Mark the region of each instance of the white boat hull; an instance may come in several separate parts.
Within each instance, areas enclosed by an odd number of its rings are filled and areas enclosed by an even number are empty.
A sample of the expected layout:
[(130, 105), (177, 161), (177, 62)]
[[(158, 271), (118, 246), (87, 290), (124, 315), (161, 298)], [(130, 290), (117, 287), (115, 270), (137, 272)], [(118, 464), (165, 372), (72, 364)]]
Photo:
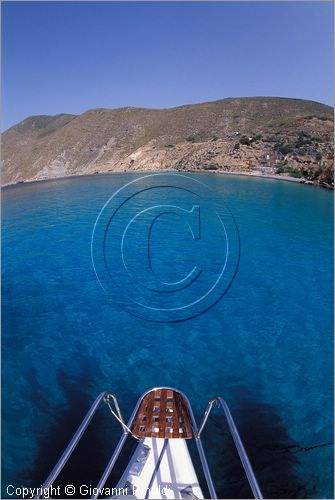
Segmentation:
[(128, 465), (117, 486), (120, 492), (122, 487), (125, 494), (118, 498), (161, 499), (204, 498), (189, 452), (186, 440), (182, 439), (146, 438), (139, 443)]

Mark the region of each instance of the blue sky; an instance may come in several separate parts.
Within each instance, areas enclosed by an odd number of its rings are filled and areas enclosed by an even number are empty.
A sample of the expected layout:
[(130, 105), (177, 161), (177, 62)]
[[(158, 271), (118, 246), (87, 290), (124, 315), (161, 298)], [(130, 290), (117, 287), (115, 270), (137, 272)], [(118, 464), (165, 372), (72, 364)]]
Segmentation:
[(309, 99), (333, 105), (333, 6), (331, 2), (187, 2), (155, 3), (79, 2), (2, 2), (2, 93), (4, 129), (34, 114), (82, 113), (88, 109), (98, 107), (112, 108), (126, 106), (153, 107), (168, 107), (238, 96), (282, 96)]

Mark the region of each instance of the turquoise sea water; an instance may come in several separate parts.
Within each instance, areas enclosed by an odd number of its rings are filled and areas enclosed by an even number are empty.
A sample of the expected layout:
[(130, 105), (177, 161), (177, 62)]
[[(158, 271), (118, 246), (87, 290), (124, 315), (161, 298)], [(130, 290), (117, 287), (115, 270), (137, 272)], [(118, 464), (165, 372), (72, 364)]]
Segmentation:
[[(78, 424), (96, 395), (104, 390), (110, 390), (118, 395), (123, 412), (127, 418), (140, 393), (154, 386), (165, 385), (177, 387), (187, 394), (199, 419), (210, 396), (222, 395), (231, 407), (265, 497), (270, 498), (333, 498), (333, 396), (332, 379), (333, 339), (332, 293), (333, 193), (317, 188), (273, 180), (204, 174), (190, 177), (203, 181), (224, 199), (235, 218), (240, 238), (240, 262), (234, 281), (220, 302), (205, 313), (187, 321), (176, 323), (153, 323), (130, 314), (113, 303), (98, 283), (91, 261), (91, 237), (94, 224), (103, 205), (114, 192), (136, 176), (128, 174), (115, 174), (23, 185), (4, 189), (2, 195), (2, 397), (3, 495), (6, 499), (6, 484), (37, 486), (45, 479)], [(204, 441), (219, 497), (236, 498), (251, 497), (220, 413), (216, 412), (210, 419)], [(72, 467), (63, 480), (73, 484), (95, 484), (98, 475), (107, 461), (111, 446), (119, 436), (119, 429), (103, 408), (92, 430), (74, 458)], [(189, 239), (173, 241), (176, 220), (167, 216), (155, 229), (154, 239), (160, 250), (153, 262), (155, 269), (173, 281), (180, 277), (179, 263), (182, 255), (189, 255)], [(214, 253), (202, 251), (201, 260), (210, 267)], [(135, 246), (127, 259), (136, 258), (139, 249)], [(207, 220), (208, 230), (215, 221)]]

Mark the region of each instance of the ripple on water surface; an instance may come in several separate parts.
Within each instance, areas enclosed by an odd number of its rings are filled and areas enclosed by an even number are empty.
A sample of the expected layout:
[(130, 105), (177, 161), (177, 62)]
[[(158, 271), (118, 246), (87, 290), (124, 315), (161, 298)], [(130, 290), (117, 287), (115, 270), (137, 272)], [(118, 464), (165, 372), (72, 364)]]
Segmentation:
[[(333, 481), (332, 386), (332, 193), (316, 188), (269, 180), (206, 175), (194, 176), (223, 196), (235, 218), (240, 234), (240, 264), (235, 280), (223, 299), (205, 314), (181, 323), (157, 324), (133, 316), (113, 304), (99, 286), (92, 267), (90, 249), (92, 229), (100, 209), (113, 192), (136, 176), (115, 174), (26, 185), (5, 189), (2, 195), (3, 239), (2, 253), (3, 440), (3, 484), (38, 486), (45, 478), (94, 397), (103, 390), (111, 390), (118, 395), (125, 415), (129, 414), (138, 396), (152, 386), (167, 385), (179, 388), (187, 394), (199, 418), (210, 396), (220, 394), (229, 401), (265, 496), (275, 498), (331, 498)], [(235, 498), (250, 496), (221, 416), (213, 413), (203, 437), (220, 497)], [(92, 485), (104, 466), (119, 429), (102, 410), (96, 425), (78, 451), (68, 476), (73, 484), (89, 480)], [(156, 227), (154, 236), (160, 251), (154, 263), (159, 272), (172, 272), (163, 257), (167, 248), (169, 266), (174, 251), (178, 260), (183, 253), (183, 242), (166, 244), (176, 221), (167, 217)]]

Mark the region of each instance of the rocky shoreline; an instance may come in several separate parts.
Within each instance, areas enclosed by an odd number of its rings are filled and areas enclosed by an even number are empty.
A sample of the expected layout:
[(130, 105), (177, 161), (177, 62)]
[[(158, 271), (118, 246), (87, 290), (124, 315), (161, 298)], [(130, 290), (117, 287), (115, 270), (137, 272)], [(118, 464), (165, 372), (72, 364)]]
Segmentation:
[(131, 174), (156, 174), (171, 173), (190, 174), (195, 173), (200, 174), (233, 175), (276, 180), (290, 182), (324, 188), (330, 190), (334, 190), (334, 186), (324, 183), (319, 183), (291, 176), (276, 174), (253, 173), (245, 171), (224, 171), (194, 170), (181, 171), (174, 169), (167, 169), (165, 170), (141, 170), (109, 171), (105, 171), (83, 174), (80, 173), (72, 175), (38, 178), (10, 183), (1, 184), (1, 189), (12, 187), (16, 187), (22, 185), (32, 184), (36, 183), (63, 180), (76, 178), (89, 177), (100, 175)]

